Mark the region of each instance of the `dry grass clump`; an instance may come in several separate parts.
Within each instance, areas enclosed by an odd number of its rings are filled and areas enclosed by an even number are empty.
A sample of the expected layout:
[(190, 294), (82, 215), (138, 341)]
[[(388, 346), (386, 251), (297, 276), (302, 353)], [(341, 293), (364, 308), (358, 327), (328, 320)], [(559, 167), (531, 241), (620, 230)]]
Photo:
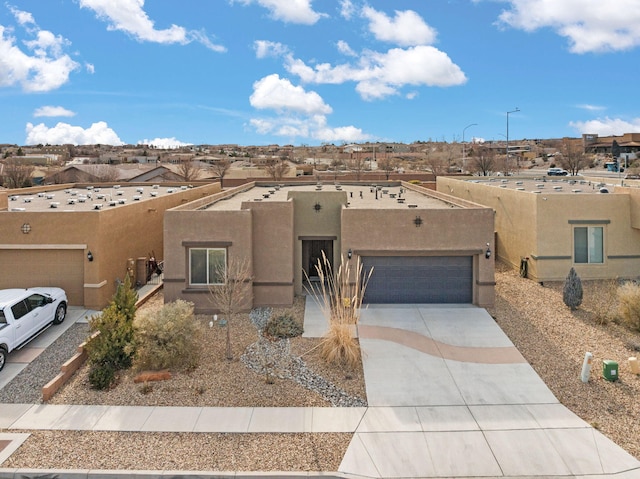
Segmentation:
[(181, 300), (164, 305), (159, 311), (142, 311), (135, 319), (137, 352), (134, 364), (137, 370), (149, 370), (170, 369), (189, 370), (197, 367), (199, 356), (198, 339), (202, 331), (201, 325), (194, 316), (194, 304)]
[(632, 282), (627, 282), (618, 287), (617, 294), (619, 302), (619, 312), (621, 317), (628, 327), (640, 331), (640, 285)]
[(372, 273), (372, 268), (367, 275), (363, 271), (363, 266), (359, 258), (356, 261), (356, 268), (352, 275), (350, 260), (345, 262), (342, 256), (340, 265), (334, 273), (331, 263), (323, 252), (322, 257), (315, 266), (320, 280), (320, 285), (319, 289), (309, 288), (308, 291), (314, 298), (319, 305), (329, 324), (329, 330), (321, 340), (320, 347), (322, 357), (328, 362), (342, 364), (353, 367), (360, 361), (360, 349), (358, 341), (354, 336), (354, 329), (359, 319), (362, 302), (368, 281)]

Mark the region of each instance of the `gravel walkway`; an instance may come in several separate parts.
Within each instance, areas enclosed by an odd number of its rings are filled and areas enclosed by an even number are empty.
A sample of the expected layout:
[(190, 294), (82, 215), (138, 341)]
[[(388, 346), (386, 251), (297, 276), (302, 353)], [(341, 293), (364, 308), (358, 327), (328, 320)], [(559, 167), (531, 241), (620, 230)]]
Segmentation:
[(34, 360), (4, 387), (0, 391), (0, 403), (19, 403), (34, 404), (42, 402), (42, 388), (60, 372), (60, 367), (76, 353), (78, 346), (88, 337), (89, 327), (87, 323), (75, 323), (52, 344), (48, 347)]

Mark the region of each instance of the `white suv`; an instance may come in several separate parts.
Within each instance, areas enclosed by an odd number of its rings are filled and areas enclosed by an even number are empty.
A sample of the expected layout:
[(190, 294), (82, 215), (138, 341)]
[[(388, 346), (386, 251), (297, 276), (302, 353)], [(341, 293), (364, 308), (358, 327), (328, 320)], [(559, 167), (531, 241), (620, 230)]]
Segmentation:
[(17, 289), (10, 289), (0, 290), (0, 371), (4, 366), (9, 352), (22, 346), (34, 338), (51, 324), (59, 324), (63, 322), (66, 316), (67, 306), (67, 299), (65, 291), (60, 288), (50, 287), (38, 287), (40, 288)]
[(547, 175), (550, 176), (567, 176), (569, 172), (561, 168), (549, 168), (547, 171)]

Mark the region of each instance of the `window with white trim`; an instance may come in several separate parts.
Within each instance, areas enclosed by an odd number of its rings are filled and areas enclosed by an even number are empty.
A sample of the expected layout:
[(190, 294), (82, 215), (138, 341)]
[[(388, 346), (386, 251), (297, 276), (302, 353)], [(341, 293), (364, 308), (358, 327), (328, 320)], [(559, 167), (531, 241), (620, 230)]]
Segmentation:
[(191, 248), (189, 251), (189, 264), (190, 268), (189, 275), (191, 285), (210, 285), (223, 284), (226, 275), (227, 257), (227, 252), (226, 248)]
[(599, 226), (597, 227), (574, 227), (574, 263), (603, 263), (603, 250), (603, 227)]

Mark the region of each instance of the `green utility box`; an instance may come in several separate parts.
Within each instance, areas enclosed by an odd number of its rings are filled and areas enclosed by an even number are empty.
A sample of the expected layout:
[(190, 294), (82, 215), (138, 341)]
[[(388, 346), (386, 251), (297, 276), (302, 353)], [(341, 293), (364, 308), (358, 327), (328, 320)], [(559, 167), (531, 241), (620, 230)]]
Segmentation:
[(603, 376), (606, 380), (611, 381), (616, 381), (618, 378), (618, 363), (614, 361), (610, 360), (603, 360)]

